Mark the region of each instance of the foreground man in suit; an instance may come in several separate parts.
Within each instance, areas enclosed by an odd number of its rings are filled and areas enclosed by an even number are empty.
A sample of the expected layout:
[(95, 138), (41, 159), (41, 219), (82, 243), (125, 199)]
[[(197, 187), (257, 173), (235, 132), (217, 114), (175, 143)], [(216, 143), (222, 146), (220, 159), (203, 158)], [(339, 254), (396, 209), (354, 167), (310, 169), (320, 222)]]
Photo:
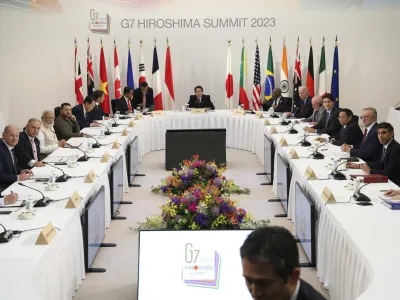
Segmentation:
[(26, 169), (36, 167), (43, 167), (44, 165), (42, 161), (40, 161), (40, 142), (38, 138), (39, 133), (41, 128), (41, 122), (37, 119), (33, 118), (28, 121), (26, 126), (23, 131), (19, 133), (19, 141), (15, 148), (15, 153), (18, 160), (19, 165), (21, 169)]
[(79, 124), (81, 130), (82, 129), (88, 127), (98, 127), (100, 123), (93, 121), (91, 111), (93, 110), (95, 106), (95, 102), (92, 96), (88, 95), (90, 96), (87, 96), (82, 104), (79, 104), (72, 108), (72, 113), (76, 118)]
[(400, 185), (400, 144), (394, 140), (394, 130), (391, 124), (386, 122), (383, 122), (378, 125), (378, 137), (381, 145), (382, 151), (380, 160), (372, 163), (364, 164), (348, 164), (348, 167), (353, 168), (360, 168), (368, 174), (379, 174), (383, 175), (388, 176), (390, 180), (394, 182), (396, 185)]
[(140, 88), (135, 89), (133, 93), (133, 107), (135, 110), (138, 106), (143, 109), (148, 108), (154, 106), (154, 100), (153, 89), (149, 87), (147, 82), (143, 82), (140, 84)]
[(350, 152), (350, 156), (354, 157), (358, 157), (362, 159), (367, 162), (375, 162), (379, 160), (381, 156), (382, 151), (382, 147), (378, 139), (377, 130), (377, 113), (375, 109), (371, 107), (368, 107), (363, 109), (360, 119), (361, 119), (365, 128), (363, 138), (360, 145), (356, 145), (342, 144), (341, 148), (343, 152)]
[(208, 108), (212, 110), (216, 109), (211, 101), (210, 96), (208, 95), (203, 94), (203, 88), (200, 86), (196, 86), (194, 89), (195, 95), (190, 95), (190, 99), (188, 103), (190, 108)]
[(312, 115), (313, 111), (311, 100), (312, 100), (309, 94), (307, 87), (303, 86), (299, 88), (299, 96), (301, 100), (300, 103), (294, 103), (292, 112), (285, 113), (287, 114), (285, 115), (289, 117), (302, 118), (308, 118)]
[(295, 240), (290, 232), (284, 228), (275, 226), (269, 226), (262, 228), (258, 228), (249, 235), (240, 249), (240, 253), (242, 261), (243, 275), (246, 280), (246, 284), (253, 298), (257, 300), (323, 300), (325, 298), (306, 282), (300, 279), (299, 256), (297, 245)]
[(292, 107), (292, 99), (290, 98), (282, 97), (281, 94), (281, 89), (279, 88), (275, 88), (272, 92), (272, 99), (264, 102), (263, 105), (263, 109), (264, 111), (268, 111), (270, 107), (274, 108), (275, 113), (276, 112), (290, 112)]
[(312, 105), (313, 111), (312, 115), (308, 118), (303, 119), (303, 122), (310, 122), (311, 124), (310, 123), (311, 126), (315, 125), (319, 122), (323, 115), (324, 110), (325, 112), (325, 108), (323, 105), (323, 100), (321, 96), (314, 96), (311, 101)]
[(28, 180), (33, 174), (31, 170), (21, 170), (18, 164), (18, 160), (16, 156), (14, 151), (14, 147), (18, 144), (19, 138), (19, 130), (14, 124), (6, 126), (2, 135), (3, 137), (0, 141), (0, 191), (5, 189), (13, 183), (19, 181)]
[(54, 126), (55, 131), (57, 136), (59, 140), (67, 140), (73, 137), (83, 137), (84, 135), (80, 133), (80, 128), (79, 124), (76, 119), (76, 118), (72, 113), (71, 105), (68, 103), (64, 103), (61, 105), (60, 116), (56, 120)]

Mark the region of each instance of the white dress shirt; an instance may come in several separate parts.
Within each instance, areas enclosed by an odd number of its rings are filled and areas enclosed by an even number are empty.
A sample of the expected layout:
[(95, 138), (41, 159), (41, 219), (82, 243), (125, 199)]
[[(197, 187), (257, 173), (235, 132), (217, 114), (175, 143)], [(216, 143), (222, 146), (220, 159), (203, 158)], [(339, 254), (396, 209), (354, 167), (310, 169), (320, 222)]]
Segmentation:
[(297, 300), (298, 294), (299, 294), (300, 284), (300, 279), (297, 283), (297, 285), (294, 293), (291, 298), (291, 300)]
[[(31, 143), (31, 145), (35, 145), (36, 146), (34, 139), (35, 138), (30, 137), (26, 131), (25, 132), (27, 135)], [(37, 161), (33, 159), (34, 160), (30, 160), (28, 164), (29, 167), (33, 167), (34, 165)], [(39, 157), (39, 153), (37, 153), (38, 158)]]
[(366, 128), (367, 129), (367, 133), (366, 136), (368, 136), (369, 132), (376, 122), (373, 123)]

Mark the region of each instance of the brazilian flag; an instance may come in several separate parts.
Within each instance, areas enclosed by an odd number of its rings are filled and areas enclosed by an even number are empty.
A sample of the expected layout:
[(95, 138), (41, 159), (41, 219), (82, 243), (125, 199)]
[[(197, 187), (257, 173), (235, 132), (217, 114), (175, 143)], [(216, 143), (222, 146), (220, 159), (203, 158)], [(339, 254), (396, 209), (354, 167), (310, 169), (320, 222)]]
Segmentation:
[(265, 84), (264, 99), (268, 101), (273, 98), (272, 97), (272, 92), (275, 87), (274, 76), (273, 58), (272, 51), (272, 46), (271, 39), (270, 37), (269, 49), (267, 67)]

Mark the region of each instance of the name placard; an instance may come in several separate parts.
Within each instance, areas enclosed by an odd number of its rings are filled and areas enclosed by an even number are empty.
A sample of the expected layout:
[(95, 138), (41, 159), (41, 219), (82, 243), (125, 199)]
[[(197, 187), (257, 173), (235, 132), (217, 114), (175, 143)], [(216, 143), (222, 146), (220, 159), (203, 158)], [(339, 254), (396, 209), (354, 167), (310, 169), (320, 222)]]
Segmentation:
[(264, 118), (263, 113), (260, 111), (256, 111), (256, 116), (259, 120), (260, 119)]
[(292, 159), (299, 159), (298, 155), (295, 149), (294, 148), (291, 148), (290, 152), (289, 150), (289, 157)]
[(101, 158), (100, 163), (107, 163), (111, 158), (110, 154), (106, 151)]
[(94, 171), (92, 170), (90, 170), (85, 179), (84, 183), (93, 183), (96, 179), (96, 175)]
[(335, 198), (333, 194), (329, 188), (327, 187), (325, 187), (321, 195), (321, 197), (325, 203), (325, 204), (330, 203), (337, 203)]
[(245, 111), (240, 109), (234, 109), (233, 112), (234, 115), (245, 115)]
[(52, 223), (50, 221), (42, 230), (40, 233), (36, 242), (35, 245), (49, 245), (54, 238), (56, 236), (57, 232)]
[(70, 197), (67, 203), (65, 208), (75, 208), (79, 206), (80, 202), (80, 197), (78, 193), (76, 192), (74, 192)]
[(158, 116), (162, 116), (164, 115), (164, 111), (160, 110), (156, 110), (158, 111), (153, 111), (151, 112), (151, 116), (155, 117)]
[(115, 140), (112, 146), (112, 149), (119, 149), (120, 148), (120, 144), (119, 144), (118, 140)]
[(313, 169), (309, 166), (308, 166), (304, 174), (307, 179), (317, 179), (316, 175)]
[(141, 113), (136, 113), (136, 115), (134, 119), (135, 120), (142, 120), (143, 118), (143, 114)]
[(264, 125), (271, 125), (269, 121), (266, 119), (264, 121)]
[(270, 133), (273, 134), (277, 134), (277, 131), (274, 125), (272, 128), (271, 126)]
[(281, 147), (288, 146), (288, 144), (285, 138), (283, 136), (280, 141), (280, 145)]
[(204, 108), (191, 108), (191, 113), (194, 114), (201, 114), (206, 112), (206, 109)]
[(131, 120), (128, 125), (128, 127), (134, 127), (136, 125), (134, 121), (132, 120)]
[(127, 129), (125, 127), (122, 132), (121, 136), (128, 136), (129, 133)]

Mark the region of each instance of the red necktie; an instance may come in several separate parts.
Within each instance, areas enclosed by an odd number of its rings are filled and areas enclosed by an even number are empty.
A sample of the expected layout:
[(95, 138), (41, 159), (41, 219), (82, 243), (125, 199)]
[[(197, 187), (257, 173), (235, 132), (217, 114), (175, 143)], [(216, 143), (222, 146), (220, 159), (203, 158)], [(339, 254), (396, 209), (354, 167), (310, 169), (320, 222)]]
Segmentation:
[(130, 110), (131, 112), (132, 109), (130, 100), (128, 98), (127, 102), (128, 110)]
[(364, 132), (363, 138), (361, 144), (362, 147), (364, 143), (367, 135), (367, 127)]

